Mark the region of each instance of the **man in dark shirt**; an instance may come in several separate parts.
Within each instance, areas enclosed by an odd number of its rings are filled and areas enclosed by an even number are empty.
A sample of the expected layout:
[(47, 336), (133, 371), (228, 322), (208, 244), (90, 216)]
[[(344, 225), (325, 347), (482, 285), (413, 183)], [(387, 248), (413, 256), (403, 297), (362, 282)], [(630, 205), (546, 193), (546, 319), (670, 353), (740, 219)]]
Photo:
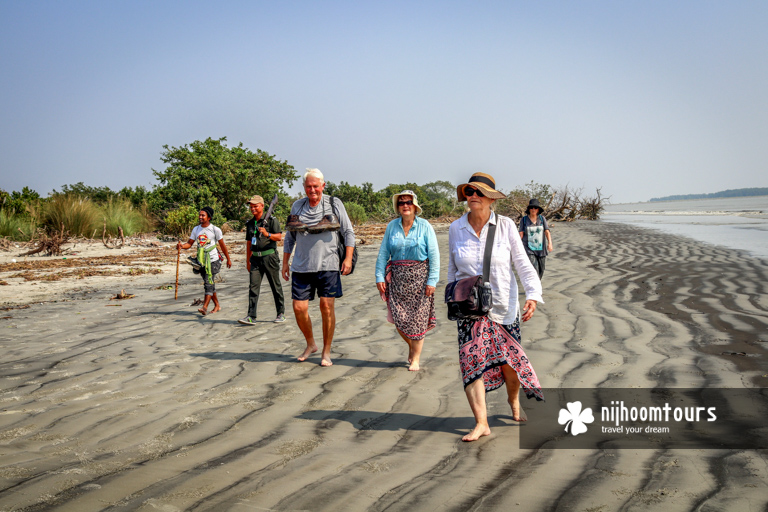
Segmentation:
[(282, 286), (279, 280), (280, 270), (280, 258), (276, 251), (277, 247), (277, 241), (281, 240), (282, 234), (279, 223), (273, 214), (265, 224), (263, 220), (265, 203), (261, 196), (255, 195), (249, 201), (249, 208), (254, 217), (246, 223), (247, 268), (250, 273), (249, 300), (248, 315), (237, 322), (246, 325), (254, 325), (257, 317), (257, 307), (262, 279), (265, 273), (271, 287), (277, 312), (276, 323), (285, 321), (285, 310)]

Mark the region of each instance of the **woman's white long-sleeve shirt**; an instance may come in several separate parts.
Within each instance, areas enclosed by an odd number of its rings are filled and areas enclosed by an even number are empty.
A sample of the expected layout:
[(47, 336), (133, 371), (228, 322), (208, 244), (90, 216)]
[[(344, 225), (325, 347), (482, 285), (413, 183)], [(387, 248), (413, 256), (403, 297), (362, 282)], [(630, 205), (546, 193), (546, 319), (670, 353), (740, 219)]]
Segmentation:
[(490, 281), (493, 295), (492, 308), (488, 315), (491, 320), (505, 325), (512, 324), (518, 317), (519, 311), (517, 282), (512, 269), (513, 265), (520, 279), (526, 294), (526, 300), (534, 300), (543, 304), (541, 282), (526, 253), (514, 222), (507, 217), (498, 216), (492, 211), (490, 219), (483, 227), (479, 238), (469, 223), (466, 214), (451, 224), (449, 231), (449, 249), (448, 282), (483, 274), (483, 258), (489, 224), (497, 224), (490, 267)]

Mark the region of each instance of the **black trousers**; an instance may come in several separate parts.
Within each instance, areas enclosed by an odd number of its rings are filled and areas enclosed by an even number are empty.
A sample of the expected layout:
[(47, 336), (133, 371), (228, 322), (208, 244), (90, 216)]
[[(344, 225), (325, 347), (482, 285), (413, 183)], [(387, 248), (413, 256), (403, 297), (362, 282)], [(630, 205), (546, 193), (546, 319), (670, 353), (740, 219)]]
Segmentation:
[(259, 257), (252, 254), (250, 261), (251, 265), (250, 276), (249, 296), (248, 317), (257, 318), (257, 307), (263, 276), (266, 274), (267, 279), (272, 290), (274, 300), (278, 316), (285, 313), (284, 297), (283, 292), (282, 285), (280, 281), (280, 261), (278, 253), (275, 252), (266, 256)]
[(540, 279), (542, 279), (545, 268), (545, 264), (546, 256), (538, 256), (534, 254), (528, 253), (529, 258), (534, 268), (537, 272)]

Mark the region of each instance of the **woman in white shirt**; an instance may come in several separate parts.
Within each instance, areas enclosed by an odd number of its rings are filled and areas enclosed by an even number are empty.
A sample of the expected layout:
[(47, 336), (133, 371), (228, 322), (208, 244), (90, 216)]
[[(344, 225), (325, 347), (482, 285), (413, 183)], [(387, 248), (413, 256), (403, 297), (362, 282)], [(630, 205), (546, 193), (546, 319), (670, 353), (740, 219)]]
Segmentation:
[(521, 386), (529, 398), (543, 399), (538, 379), (521, 346), (519, 320), (521, 316), (517, 299), (518, 293), (513, 264), (527, 295), (522, 314), (524, 323), (532, 317), (539, 301), (543, 303), (541, 282), (526, 253), (514, 222), (507, 217), (496, 215), (490, 207), (497, 200), (506, 196), (497, 190), (493, 177), (484, 173), (474, 173), (468, 182), (457, 187), (458, 200), (467, 202), (469, 212), (451, 224), (449, 232), (449, 254), (448, 277), (449, 282), (483, 274), (483, 258), (489, 224), (496, 225), (489, 276), (492, 292), (492, 307), (487, 316), (477, 320), (458, 320), (459, 357), (465, 391), (476, 422), (474, 429), (464, 437), (463, 441), (473, 441), (490, 434), (487, 418), (485, 393), (505, 385), (514, 420), (524, 422), (527, 418), (518, 400)]

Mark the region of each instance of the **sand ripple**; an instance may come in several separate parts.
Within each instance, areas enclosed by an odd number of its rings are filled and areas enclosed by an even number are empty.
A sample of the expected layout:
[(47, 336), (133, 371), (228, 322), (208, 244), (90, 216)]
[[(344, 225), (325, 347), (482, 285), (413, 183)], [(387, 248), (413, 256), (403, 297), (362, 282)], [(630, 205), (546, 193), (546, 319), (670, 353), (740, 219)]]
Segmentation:
[[(617, 450), (519, 450), (519, 428), (512, 422), (503, 391), (488, 394), (493, 435), (470, 445), (459, 440), (473, 424), (459, 378), (455, 331), (439, 304), (437, 329), (426, 339), (421, 372), (407, 372), (405, 344), (397, 339), (372, 281), (376, 247), (363, 246), (355, 275), (344, 279), (345, 298), (339, 299), (332, 368), (319, 368), (319, 356), (301, 364), (295, 361), (303, 345), (291, 313), (284, 325), (237, 326), (246, 304), (247, 275), (243, 269), (228, 271), (220, 290), (224, 311), (201, 319), (188, 304), (201, 295), (196, 276), (186, 275), (179, 302), (173, 302), (173, 291), (151, 289), (157, 277), (142, 278), (146, 287), (126, 290), (138, 296), (115, 308), (97, 294), (74, 302), (38, 305), (13, 312), (0, 326), (3, 359), (0, 363), (0, 510), (594, 510), (744, 510), (765, 508), (768, 483), (764, 452)], [(555, 253), (550, 257), (544, 283), (546, 302), (523, 328), (524, 345), (545, 387), (768, 387), (765, 344), (768, 339), (768, 311), (766, 263), (743, 254), (610, 222), (554, 225)], [(268, 292), (263, 296), (260, 313), (271, 318), (275, 310)], [(441, 250), (446, 254), (447, 235), (439, 235)], [(317, 305), (311, 311), (319, 331)]]

